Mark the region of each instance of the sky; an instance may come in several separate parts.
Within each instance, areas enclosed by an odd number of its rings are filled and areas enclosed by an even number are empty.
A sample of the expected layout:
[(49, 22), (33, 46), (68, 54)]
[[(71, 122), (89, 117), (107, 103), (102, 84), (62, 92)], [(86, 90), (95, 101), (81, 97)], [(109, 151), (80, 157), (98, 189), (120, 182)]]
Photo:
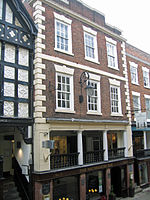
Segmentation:
[(122, 36), (126, 39), (128, 43), (150, 54), (150, 0), (80, 0), (83, 2), (93, 8), (94, 8), (99, 11), (103, 14), (105, 15), (105, 19), (106, 23), (116, 27), (120, 29), (122, 32)]

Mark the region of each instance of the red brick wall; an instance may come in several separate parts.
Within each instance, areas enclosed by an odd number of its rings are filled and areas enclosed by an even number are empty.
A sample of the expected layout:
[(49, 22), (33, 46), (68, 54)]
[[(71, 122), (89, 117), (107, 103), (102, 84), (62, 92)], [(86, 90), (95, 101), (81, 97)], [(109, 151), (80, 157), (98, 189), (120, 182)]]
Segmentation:
[[(82, 25), (89, 26), (76, 19), (72, 18), (64, 13), (57, 11), (48, 5), (44, 4), (43, 5), (47, 11), (44, 14), (46, 19), (45, 24), (46, 30), (42, 33), (45, 34), (45, 38), (44, 42), (47, 48), (42, 52), (45, 54), (61, 58), (65, 60), (73, 62), (108, 72), (119, 76), (123, 76), (122, 57), (121, 50), (121, 43), (118, 39), (117, 46), (118, 60), (119, 70), (113, 70), (107, 66), (107, 55), (106, 48), (105, 34), (91, 27), (93, 30), (97, 31), (98, 56), (100, 64), (93, 63), (85, 60), (84, 50), (84, 46), (83, 29)], [(47, 90), (43, 94), (47, 96), (47, 100), (45, 104), (47, 107), (47, 111), (43, 117), (57, 117), (76, 118), (80, 117), (98, 119), (126, 119), (126, 110), (124, 82), (121, 82), (122, 109), (124, 116), (124, 118), (110, 117), (111, 112), (110, 109), (110, 96), (109, 98), (110, 91), (110, 87), (108, 77), (104, 76), (101, 76), (101, 82), (100, 80), (101, 88), (101, 104), (102, 116), (90, 116), (85, 113), (87, 112), (86, 95), (84, 91), (84, 101), (81, 106), (79, 103), (80, 86), (79, 83), (80, 76), (82, 72), (80, 69), (75, 69), (74, 76), (74, 95), (75, 99), (74, 102), (75, 114), (66, 114), (65, 117), (63, 113), (55, 113), (55, 91), (49, 92), (50, 89), (48, 84), (55, 85), (55, 73), (54, 64), (45, 60), (44, 62), (46, 65), (46, 70), (42, 70), (46, 75), (46, 81), (42, 82), (47, 85)], [(60, 52), (54, 51), (55, 41), (54, 19), (54, 15), (53, 11), (63, 15), (72, 20), (72, 42), (73, 52), (74, 56), (67, 55)], [(71, 3), (75, 1), (71, 1), (70, 6), (72, 5)], [(81, 114), (80, 111), (80, 105), (81, 107)], [(78, 11), (80, 11), (80, 6)], [(115, 40), (117, 39), (112, 38)], [(85, 13), (88, 14), (88, 12)], [(76, 9), (78, 8), (73, 8)], [(90, 18), (90, 13), (89, 16)]]
[[(132, 93), (132, 91), (140, 93), (141, 106), (142, 112), (145, 110), (145, 101), (144, 94), (149, 95), (150, 95), (150, 89), (148, 89), (144, 87), (143, 76), (143, 72), (142, 67), (145, 67), (150, 69), (150, 59), (150, 55), (132, 46), (133, 45), (126, 44), (127, 60), (128, 74), (129, 80), (130, 96), (131, 106), (131, 110), (133, 110)], [(139, 85), (132, 84), (131, 82), (130, 65), (129, 63), (130, 61), (135, 63), (138, 64), (138, 81)], [(148, 61), (149, 65), (145, 63), (146, 61), (147, 63)], [(129, 56), (131, 55), (134, 56), (134, 57)], [(129, 53), (130, 55), (128, 55)]]

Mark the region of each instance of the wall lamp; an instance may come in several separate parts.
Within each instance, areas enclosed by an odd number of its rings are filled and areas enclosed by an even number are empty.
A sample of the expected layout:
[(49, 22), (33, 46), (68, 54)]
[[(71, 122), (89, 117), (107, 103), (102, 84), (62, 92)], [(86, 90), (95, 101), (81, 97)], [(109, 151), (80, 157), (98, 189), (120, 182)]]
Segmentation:
[(90, 84), (90, 83), (87, 84), (85, 83), (88, 81), (90, 77), (88, 72), (84, 71), (80, 76), (80, 81), (79, 81), (81, 89), (81, 94), (79, 96), (79, 103), (82, 103), (84, 99), (83, 98), (82, 89), (85, 84), (86, 84), (85, 88), (87, 92), (88, 96), (92, 96), (94, 91), (94, 89)]

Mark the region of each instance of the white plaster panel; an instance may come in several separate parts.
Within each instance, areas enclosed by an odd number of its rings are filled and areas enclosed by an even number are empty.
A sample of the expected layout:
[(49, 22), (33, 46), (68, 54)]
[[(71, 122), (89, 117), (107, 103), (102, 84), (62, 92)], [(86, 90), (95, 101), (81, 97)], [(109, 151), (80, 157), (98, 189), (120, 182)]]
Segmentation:
[(7, 62), (15, 63), (15, 46), (7, 44), (5, 46), (5, 53), (4, 60)]
[(5, 66), (4, 67), (4, 77), (10, 79), (15, 79), (15, 69), (13, 67)]
[(14, 83), (4, 82), (4, 96), (14, 97), (15, 91), (14, 92), (15, 88), (15, 87)]
[(11, 117), (15, 116), (14, 115), (14, 103), (12, 102), (4, 101), (4, 116)]
[(19, 98), (23, 98), (28, 99), (28, 86), (23, 85), (19, 84), (18, 87), (18, 96)]
[(18, 106), (18, 117), (23, 118), (27, 118), (28, 116), (28, 104), (26, 103), (19, 103)]
[(15, 25), (21, 27), (22, 27), (20, 23), (16, 17), (15, 19)]
[(19, 48), (19, 57), (18, 62), (20, 65), (29, 66), (29, 51), (27, 49)]
[(6, 2), (6, 14), (5, 18), (7, 22), (12, 23), (13, 21), (13, 13), (11, 9)]
[(27, 70), (19, 69), (18, 70), (18, 80), (21, 81), (28, 82), (28, 71)]
[(0, 19), (2, 19), (2, 12), (3, 6), (3, 2), (4, 1), (0, 0)]

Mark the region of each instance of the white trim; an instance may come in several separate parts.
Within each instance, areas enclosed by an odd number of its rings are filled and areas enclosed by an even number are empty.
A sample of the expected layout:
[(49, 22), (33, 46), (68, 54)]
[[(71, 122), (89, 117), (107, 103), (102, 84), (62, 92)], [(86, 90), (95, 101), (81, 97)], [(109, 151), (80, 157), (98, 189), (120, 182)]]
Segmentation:
[(101, 112), (93, 111), (87, 111), (87, 114), (90, 115), (97, 115), (101, 116), (103, 114)]
[(61, 66), (61, 65), (54, 64), (56, 72), (58, 72), (71, 75), (73, 76), (74, 72), (74, 69), (64, 66), (66, 65)]
[[(85, 59), (89, 61), (94, 62), (98, 64), (99, 64), (98, 57), (98, 53), (97, 38), (97, 32), (93, 30), (90, 28), (83, 26), (84, 34), (84, 47)], [(95, 58), (88, 57), (86, 54), (85, 36), (86, 34), (91, 35), (89, 36), (93, 37), (94, 41), (94, 54)]]
[(58, 102), (57, 89), (56, 92), (56, 107), (55, 112), (71, 113), (75, 113), (74, 108), (74, 86), (73, 82), (74, 84), (73, 79), (74, 69), (66, 68), (68, 67), (64, 66), (55, 65), (55, 69), (57, 70), (56, 73), (56, 79), (55, 84), (56, 82), (56, 89), (58, 84), (57, 80), (57, 76), (59, 75), (61, 76), (65, 75), (63, 76), (68, 76), (70, 79), (70, 108), (62, 108), (58, 107)]
[(71, 67), (73, 67), (79, 69), (85, 70), (89, 72), (105, 76), (112, 78), (113, 78), (117, 79), (121, 81), (125, 81), (126, 83), (127, 78), (122, 77), (108, 72), (102, 70), (96, 69), (92, 67), (88, 67), (90, 66), (80, 64), (73, 62), (57, 57), (52, 56), (45, 54), (41, 53), (37, 53), (35, 56), (34, 64), (35, 62), (36, 64), (35, 60), (36, 62), (36, 58), (41, 58), (42, 61), (42, 59), (46, 60), (51, 61), (53, 62), (62, 64), (67, 65)]
[[(111, 38), (109, 38), (105, 36), (106, 42), (107, 57), (108, 67), (115, 70), (119, 70), (118, 66), (118, 62), (117, 47), (117, 41), (116, 41)], [(110, 53), (108, 56), (108, 51), (107, 44), (108, 44), (114, 47), (114, 54), (115, 62), (115, 66), (109, 65), (108, 58), (110, 55)]]
[[(116, 87), (118, 90), (118, 113), (116, 112), (112, 112), (111, 110), (111, 116), (123, 116), (122, 113), (121, 97), (120, 86), (120, 82), (118, 81), (112, 81), (112, 85), (111, 83), (111, 79), (109, 79), (110, 85), (110, 105), (111, 103), (111, 87)], [(112, 106), (111, 109), (112, 111)]]
[(143, 94), (145, 95), (143, 96), (147, 99), (150, 99), (150, 95)]
[(61, 1), (69, 5), (69, 1), (67, 0), (59, 0)]
[(120, 81), (118, 81), (114, 79), (109, 79), (109, 81), (110, 85), (114, 85), (115, 86), (120, 87)]
[(70, 110), (58, 108), (54, 110), (56, 111), (55, 112), (67, 113), (71, 113), (74, 114), (76, 112), (74, 110)]
[[(131, 81), (132, 84), (139, 85), (138, 82), (138, 64), (137, 64), (133, 62), (130, 62), (129, 60), (130, 65), (130, 69)], [(131, 70), (132, 72), (132, 67), (136, 69), (136, 83), (133, 79), (132, 81), (132, 77)]]
[(57, 14), (59, 13), (54, 12), (54, 16), (56, 20), (57, 19), (61, 21), (70, 25), (71, 25), (72, 21), (72, 20), (67, 18), (63, 15)]
[[(91, 76), (90, 75), (90, 80), (88, 81), (90, 81), (97, 84), (97, 110), (89, 110), (88, 107), (88, 94), (87, 97), (87, 114), (100, 115), (102, 115), (101, 110), (101, 96), (100, 83), (100, 77), (96, 76), (95, 77), (93, 73), (93, 77), (92, 74), (90, 74)], [(92, 78), (99, 79), (99, 80), (92, 80)]]
[[(54, 27), (55, 33), (55, 45), (54, 50), (67, 54), (71, 55), (73, 56), (74, 54), (72, 52), (72, 33), (71, 26), (72, 20), (71, 20), (67, 18), (63, 15), (59, 15), (59, 14), (54, 12), (55, 28)], [(57, 22), (58, 22), (67, 26), (68, 28), (68, 50), (66, 51), (65, 49), (57, 48)]]
[(149, 73), (149, 69), (145, 67), (142, 67), (142, 70)]
[(97, 32), (88, 27), (84, 26), (83, 25), (83, 30), (88, 33), (93, 34), (91, 35), (97, 36)]
[(129, 61), (131, 67), (132, 66), (138, 68), (138, 64), (137, 64), (134, 62)]
[(135, 96), (136, 96), (140, 97), (140, 93), (138, 92), (132, 91), (132, 95)]
[(101, 76), (93, 74), (94, 73), (89, 73), (90, 80), (100, 81), (101, 77)]
[(117, 41), (116, 41), (111, 38), (105, 36), (106, 42), (113, 44), (113, 45), (117, 45)]

